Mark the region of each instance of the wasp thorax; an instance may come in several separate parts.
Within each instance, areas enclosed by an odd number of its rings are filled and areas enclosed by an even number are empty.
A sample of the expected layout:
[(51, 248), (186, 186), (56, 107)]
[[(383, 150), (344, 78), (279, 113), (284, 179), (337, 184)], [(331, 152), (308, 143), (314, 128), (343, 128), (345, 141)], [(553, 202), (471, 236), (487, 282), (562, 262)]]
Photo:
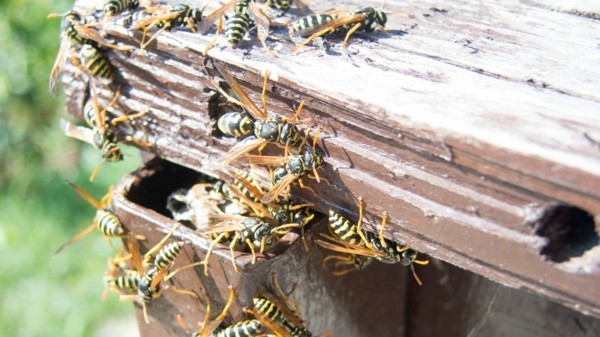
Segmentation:
[(274, 121), (265, 122), (257, 121), (254, 124), (254, 133), (256, 137), (263, 139), (269, 142), (273, 142), (278, 141), (280, 134), (280, 124)]

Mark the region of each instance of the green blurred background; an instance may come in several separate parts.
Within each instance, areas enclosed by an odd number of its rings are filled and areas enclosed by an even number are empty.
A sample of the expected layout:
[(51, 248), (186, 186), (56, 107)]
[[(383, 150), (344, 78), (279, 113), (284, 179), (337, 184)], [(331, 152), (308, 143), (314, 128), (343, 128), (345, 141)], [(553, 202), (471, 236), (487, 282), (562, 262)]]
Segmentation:
[[(99, 234), (95, 231), (57, 256), (52, 254), (63, 242), (91, 223), (96, 211), (76, 195), (64, 181), (71, 180), (86, 188), (91, 194), (99, 198), (124, 174), (136, 168), (140, 163), (135, 149), (125, 148), (126, 159), (123, 163), (105, 165), (94, 183), (88, 183), (89, 174), (101, 159), (98, 151), (88, 145), (66, 137), (61, 132), (57, 122), (60, 117), (68, 118), (62, 97), (53, 99), (48, 92), (48, 79), (50, 70), (59, 46), (59, 19), (46, 19), (47, 14), (54, 12), (62, 13), (72, 6), (72, 1), (27, 0), (15, 1), (1, 0), (0, 6), (0, 253), (3, 258), (0, 267), (0, 336), (85, 336), (124, 335), (118, 330), (120, 325), (131, 328), (133, 320), (133, 306), (129, 303), (120, 303), (114, 293), (102, 302), (103, 284), (102, 280), (108, 258), (112, 251)], [(107, 328), (111, 330), (107, 335), (100, 331)]]

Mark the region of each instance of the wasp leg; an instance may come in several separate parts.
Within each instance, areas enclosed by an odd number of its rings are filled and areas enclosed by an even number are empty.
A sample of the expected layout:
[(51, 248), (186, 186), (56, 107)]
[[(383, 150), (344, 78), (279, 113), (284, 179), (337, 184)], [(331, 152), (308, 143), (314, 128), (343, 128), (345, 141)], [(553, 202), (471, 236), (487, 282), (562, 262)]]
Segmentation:
[(224, 233), (220, 233), (211, 243), (209, 247), (205, 256), (204, 262), (205, 268), (205, 275), (208, 275), (208, 260), (213, 250), (215, 245), (219, 243), (225, 236), (228, 233), (226, 232), (222, 232)]
[(303, 46), (309, 43), (313, 40), (317, 38), (326, 34), (335, 32), (336, 28), (330, 27), (322, 30), (316, 33), (315, 33), (302, 42), (296, 45), (291, 51), (292, 54), (296, 52)]
[(357, 199), (359, 210), (359, 218), (357, 224), (357, 232), (361, 239), (365, 244), (368, 248), (373, 249), (372, 245), (370, 244), (365, 235), (362, 229), (363, 209), (363, 199), (362, 197), (358, 197), (358, 201)]
[[(239, 272), (235, 259), (234, 249), (239, 240), (239, 236), (240, 235), (236, 234), (233, 239), (230, 245), (229, 246), (231, 257), (231, 261), (235, 272)], [(254, 258), (254, 253), (253, 255), (253, 260)]]
[[(171, 27), (171, 25), (168, 21), (164, 26), (159, 29), (148, 41), (144, 42), (143, 43), (144, 39), (142, 40), (142, 44), (140, 45), (140, 49), (143, 50), (154, 40), (163, 32)], [(144, 38), (146, 33), (146, 28), (144, 31)]]
[(261, 97), (261, 101), (262, 101), (264, 115), (267, 116), (268, 112), (267, 110), (266, 95), (266, 90), (268, 82), (269, 75), (269, 71), (265, 71), (264, 77), (263, 86)]
[(246, 242), (251, 251), (252, 259), (252, 264), (255, 264), (256, 260), (256, 254), (255, 249), (253, 243), (250, 239), (247, 239)]
[(315, 190), (309, 186), (304, 185), (304, 184), (301, 178), (299, 178), (298, 181), (300, 187), (304, 189), (307, 189), (311, 191), (315, 194), (316, 194)]
[(222, 27), (223, 19), (221, 16), (218, 21), (217, 28), (215, 35), (213, 39), (205, 48), (203, 52), (204, 56), (208, 56), (208, 51), (213, 48), (216, 44), (218, 36), (222, 31)]
[(381, 226), (379, 230), (379, 239), (382, 247), (384, 247), (386, 246), (385, 239), (383, 235), (383, 230), (387, 222), (387, 212), (384, 211), (382, 214), (382, 221)]
[(186, 16), (185, 21), (187, 25), (193, 33), (196, 33), (196, 30), (192, 21), (188, 16), (187, 18)]
[(136, 139), (133, 137), (128, 135), (128, 136), (125, 137), (125, 141), (136, 145), (140, 147), (150, 148), (154, 146), (154, 144), (150, 142), (145, 141)]
[(197, 262), (189, 264), (185, 266), (178, 268), (172, 272), (167, 275), (164, 279), (166, 281), (173, 277), (174, 276), (181, 271), (201, 265), (203, 265), (206, 263), (203, 261), (199, 262)]
[(130, 122), (135, 119), (139, 118), (147, 114), (150, 110), (146, 109), (142, 111), (134, 114), (130, 114), (117, 117), (112, 119), (111, 122), (112, 125), (115, 126), (119, 123), (126, 121), (126, 120)]
[(347, 42), (350, 36), (358, 30), (362, 25), (362, 24), (363, 23), (359, 22), (350, 29), (346, 35), (344, 40), (342, 44), (342, 47), (345, 48), (347, 47)]

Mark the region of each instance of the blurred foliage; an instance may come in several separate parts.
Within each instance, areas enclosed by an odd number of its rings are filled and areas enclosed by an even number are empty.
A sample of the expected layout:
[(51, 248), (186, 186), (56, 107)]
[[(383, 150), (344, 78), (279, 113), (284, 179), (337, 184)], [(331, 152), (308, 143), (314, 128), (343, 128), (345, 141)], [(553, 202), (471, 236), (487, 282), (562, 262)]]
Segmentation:
[(95, 231), (57, 256), (52, 253), (65, 241), (92, 222), (95, 210), (77, 196), (64, 181), (71, 180), (85, 187), (93, 195), (99, 198), (125, 173), (134, 169), (140, 164), (134, 149), (125, 150), (129, 155), (123, 163), (104, 166), (93, 185), (88, 182), (89, 174), (100, 160), (99, 153), (90, 146), (63, 136), (58, 125), (58, 118), (66, 116), (63, 99), (53, 99), (48, 92), (48, 76), (59, 45), (59, 19), (45, 19), (50, 12), (64, 12), (73, 5), (70, 1), (28, 0), (0, 1), (0, 253), (4, 258), (0, 268), (0, 331), (7, 336), (90, 336), (105, 322), (113, 318), (133, 315), (132, 305), (119, 303), (115, 295), (104, 301), (100, 298), (103, 290), (102, 278), (106, 267), (106, 261), (112, 250)]

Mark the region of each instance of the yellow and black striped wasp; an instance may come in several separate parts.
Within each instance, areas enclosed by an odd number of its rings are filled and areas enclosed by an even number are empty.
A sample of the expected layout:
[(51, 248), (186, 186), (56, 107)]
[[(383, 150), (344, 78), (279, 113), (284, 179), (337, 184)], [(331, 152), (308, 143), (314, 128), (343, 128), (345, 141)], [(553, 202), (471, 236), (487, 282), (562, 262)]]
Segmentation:
[(135, 144), (141, 147), (151, 147), (153, 144), (135, 138), (130, 135), (125, 135), (118, 129), (118, 125), (126, 121), (132, 124), (133, 120), (143, 116), (149, 111), (147, 110), (132, 114), (128, 114), (120, 116), (113, 116), (109, 119), (107, 114), (120, 95), (120, 90), (117, 89), (110, 103), (105, 108), (100, 109), (98, 102), (98, 97), (92, 81), (88, 89), (88, 98), (83, 107), (83, 112), (84, 118), (89, 127), (80, 126), (76, 126), (63, 119), (60, 120), (60, 125), (63, 132), (66, 136), (74, 138), (90, 144), (95, 147), (101, 152), (102, 160), (94, 169), (90, 177), (90, 181), (93, 181), (99, 170), (104, 162), (118, 162), (124, 159), (120, 147), (116, 144), (123, 141)]
[(205, 270), (205, 274), (208, 274), (208, 260), (212, 252), (217, 244), (228, 244), (231, 255), (231, 261), (235, 271), (239, 271), (235, 262), (235, 250), (242, 250), (247, 247), (252, 255), (252, 263), (254, 264), (256, 260), (256, 253), (263, 253), (265, 249), (274, 243), (274, 233), (277, 229), (261, 219), (256, 217), (230, 216), (225, 215), (224, 218), (228, 219), (203, 232), (206, 235), (212, 240), (204, 260)]
[[(140, 45), (140, 49), (144, 49), (163, 32), (170, 29), (187, 25), (192, 32), (196, 32), (195, 26), (203, 20), (203, 11), (198, 8), (193, 8), (184, 4), (179, 4), (171, 6), (159, 5), (143, 10), (149, 14), (142, 18), (133, 22), (129, 29), (138, 30), (143, 29), (143, 37)], [(147, 32), (155, 27), (159, 29), (150, 39), (146, 40)]]
[(103, 78), (112, 79), (112, 70), (106, 58), (100, 49), (102, 47), (108, 47), (124, 51), (130, 50), (130, 47), (123, 46), (123, 47), (112, 44), (93, 28), (98, 23), (87, 23), (85, 19), (76, 10), (72, 10), (62, 15), (58, 14), (49, 14), (48, 18), (62, 17), (61, 24), (61, 33), (59, 50), (50, 74), (49, 88), (52, 95), (56, 96), (62, 72), (62, 67), (68, 58), (82, 70), (88, 73), (92, 76)]
[(173, 227), (162, 239), (142, 256), (141, 255), (136, 236), (129, 232), (127, 240), (130, 257), (135, 267), (139, 280), (136, 295), (121, 295), (121, 301), (132, 300), (142, 302), (144, 318), (148, 324), (147, 304), (151, 302), (156, 298), (160, 296), (163, 290), (161, 283), (171, 278), (181, 270), (196, 266), (203, 263), (193, 263), (170, 272), (170, 269), (182, 250), (185, 244), (183, 241), (172, 242), (167, 244), (168, 239), (171, 237), (180, 224), (176, 223)]
[(114, 213), (112, 206), (112, 187), (104, 197), (99, 201), (94, 198), (86, 191), (81, 187), (71, 182), (67, 182), (81, 198), (97, 209), (97, 211), (92, 224), (74, 236), (56, 250), (55, 255), (61, 251), (66, 247), (82, 238), (89, 233), (96, 227), (108, 241), (112, 245), (109, 238), (122, 237), (125, 235), (125, 229), (119, 218)]
[(242, 88), (232, 74), (215, 64), (215, 66), (229, 85), (240, 101), (232, 97), (213, 80), (214, 85), (220, 93), (233, 103), (243, 108), (245, 112), (230, 112), (220, 117), (217, 124), (218, 128), (224, 133), (231, 136), (246, 137), (244, 140), (235, 145), (221, 161), (225, 165), (229, 164), (241, 156), (255, 149), (261, 150), (269, 143), (277, 144), (286, 148), (298, 146), (303, 141), (303, 137), (298, 128), (298, 124), (306, 122), (311, 119), (300, 120), (299, 115), (303, 107), (303, 102), (299, 105), (293, 118), (288, 118), (278, 115), (274, 118), (269, 118), (266, 103), (266, 89), (268, 81), (268, 72), (265, 73), (261, 98), (263, 109), (259, 109)]
[[(362, 230), (363, 207), (362, 197), (358, 199), (359, 209), (359, 219), (357, 224), (353, 224), (342, 216), (330, 210), (330, 220), (329, 227), (334, 236), (330, 236), (325, 234), (320, 234), (329, 241), (315, 240), (318, 245), (324, 248), (350, 255), (345, 257), (335, 258), (329, 258), (340, 261), (337, 266), (345, 265), (343, 261), (347, 261), (346, 265), (354, 266), (359, 268), (364, 267), (365, 259), (360, 259), (356, 256), (362, 256), (372, 258), (384, 263), (393, 264), (398, 263), (410, 267), (414, 277), (418, 284), (422, 285), (421, 281), (417, 275), (414, 268), (414, 264), (426, 265), (430, 262), (426, 260), (418, 260), (418, 252), (407, 246), (400, 245), (395, 242), (385, 238), (383, 235), (383, 230), (387, 222), (387, 212), (382, 213), (382, 222), (378, 235), (371, 232)], [(350, 270), (345, 271), (338, 271), (339, 274), (344, 274)]]
[[(253, 298), (253, 306), (251, 310), (244, 308), (244, 312), (251, 314), (267, 329), (273, 332), (275, 336), (290, 337), (311, 337), (314, 335), (305, 327), (305, 323), (297, 306), (289, 300), (281, 288), (275, 273), (272, 273), (272, 281), (277, 291), (278, 295), (261, 296)], [(329, 336), (332, 332), (326, 332), (319, 335), (320, 337)]]
[(378, 10), (371, 7), (367, 7), (349, 11), (334, 11), (306, 16), (294, 21), (289, 24), (289, 33), (291, 37), (299, 36), (303, 37), (310, 36), (298, 44), (292, 49), (292, 53), (296, 52), (303, 46), (309, 43), (313, 40), (321, 36), (338, 32), (343, 32), (346, 34), (342, 44), (345, 49), (347, 42), (351, 35), (358, 31), (363, 31), (369, 33), (377, 29), (387, 33), (384, 26), (387, 22), (387, 14), (382, 10)]
[(84, 106), (84, 116), (87, 122), (90, 127), (76, 126), (63, 119), (60, 120), (60, 125), (64, 134), (68, 136), (82, 141), (92, 145), (100, 151), (103, 159), (96, 167), (93, 171), (90, 177), (90, 181), (93, 181), (101, 166), (105, 162), (117, 162), (123, 160), (123, 155), (114, 138), (114, 134), (110, 130), (105, 124), (106, 118), (106, 112), (108, 108), (114, 104), (119, 95), (118, 90), (115, 94), (113, 99), (105, 109), (100, 110), (98, 103), (98, 99), (92, 84), (89, 88), (90, 96)]
[(124, 254), (125, 250), (125, 246), (121, 246), (123, 253), (115, 257), (110, 257), (108, 260), (108, 268), (104, 276), (105, 290), (101, 298), (105, 299), (109, 290), (121, 295), (131, 295), (137, 293), (140, 279), (138, 273), (133, 266), (127, 263), (131, 258), (131, 254)]
[(276, 225), (277, 229), (272, 232), (279, 236), (283, 236), (291, 230), (300, 229), (303, 242), (306, 250), (308, 251), (308, 247), (304, 235), (305, 226), (316, 216), (310, 208), (315, 205), (311, 203), (298, 204), (288, 197), (283, 199), (277, 198), (269, 203), (262, 203), (261, 200), (266, 194), (255, 179), (246, 171), (234, 169), (232, 187), (231, 186), (232, 193), (239, 198), (239, 203), (248, 205), (253, 215), (265, 217), (268, 216)]
[[(316, 146), (318, 138), (319, 130), (317, 127), (313, 140), (312, 146), (308, 145), (304, 139), (303, 144), (299, 147), (298, 154), (294, 155), (276, 156), (250, 155), (245, 155), (245, 160), (251, 164), (274, 166), (280, 165), (272, 171), (271, 180), (274, 185), (269, 192), (261, 198), (261, 202), (268, 203), (272, 201), (280, 195), (294, 181), (304, 175), (312, 172), (319, 183), (321, 179), (316, 170), (324, 163), (324, 153)], [(300, 181), (300, 186), (305, 187)]]
[[(241, 41), (252, 26), (256, 26), (258, 39), (269, 55), (276, 56), (266, 45), (266, 40), (269, 35), (270, 20), (256, 4), (253, 0), (232, 0), (205, 17), (198, 30), (201, 34), (205, 34), (218, 20), (216, 36), (222, 31), (222, 18), (229, 9), (234, 8), (234, 14), (226, 18), (225, 29), (226, 38), (231, 48), (235, 48)], [(205, 55), (216, 43), (216, 37), (204, 50)]]

